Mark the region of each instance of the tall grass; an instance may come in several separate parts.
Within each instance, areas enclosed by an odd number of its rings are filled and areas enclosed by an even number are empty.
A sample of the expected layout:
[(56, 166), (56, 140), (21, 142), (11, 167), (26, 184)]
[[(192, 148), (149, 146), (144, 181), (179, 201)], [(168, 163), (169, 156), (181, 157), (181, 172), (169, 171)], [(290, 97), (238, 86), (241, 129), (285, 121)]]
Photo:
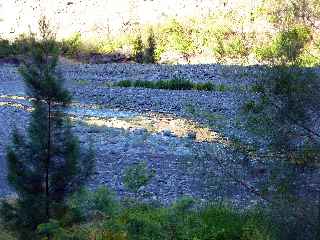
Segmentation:
[(123, 80), (118, 82), (113, 86), (128, 88), (126, 87), (143, 88), (155, 89), (176, 90), (188, 90), (209, 91), (227, 91), (231, 89), (227, 86), (223, 84), (219, 84), (217, 85), (211, 82), (197, 83), (195, 83), (189, 80), (181, 78), (173, 78), (175, 79), (167, 80), (150, 81), (144, 80), (131, 81), (129, 80)]

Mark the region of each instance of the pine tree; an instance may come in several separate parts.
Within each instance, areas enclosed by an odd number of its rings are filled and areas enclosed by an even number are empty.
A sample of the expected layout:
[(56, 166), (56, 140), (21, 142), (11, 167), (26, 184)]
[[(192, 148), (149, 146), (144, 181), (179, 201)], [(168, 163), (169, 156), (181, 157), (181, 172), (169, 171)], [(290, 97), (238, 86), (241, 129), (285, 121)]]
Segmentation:
[(144, 52), (144, 62), (147, 63), (155, 63), (155, 53), (156, 45), (154, 33), (152, 29), (150, 29), (149, 32), (147, 40), (147, 45)]
[(6, 225), (17, 232), (20, 239), (36, 239), (40, 237), (35, 234), (38, 224), (47, 223), (52, 219), (61, 219), (66, 212), (66, 197), (84, 185), (92, 173), (94, 165), (94, 160), (91, 148), (86, 151), (81, 151), (78, 139), (72, 134), (69, 119), (64, 115), (63, 110), (71, 101), (71, 97), (68, 91), (63, 88), (62, 78), (57, 71), (58, 53), (53, 34), (46, 19), (42, 18), (39, 23), (41, 37), (39, 41), (32, 41), (32, 51), (29, 58), (19, 70), (25, 82), (27, 93), (32, 99), (33, 110), (26, 137), (16, 131), (13, 134), (13, 141), (7, 152), (8, 170), (8, 179), (9, 183), (17, 193), (18, 197), (15, 203), (3, 202), (0, 214)]
[(144, 59), (144, 55), (143, 48), (144, 48), (143, 43), (141, 36), (142, 35), (138, 35), (136, 39), (134, 40), (133, 45), (133, 52), (134, 60), (138, 63), (143, 63)]

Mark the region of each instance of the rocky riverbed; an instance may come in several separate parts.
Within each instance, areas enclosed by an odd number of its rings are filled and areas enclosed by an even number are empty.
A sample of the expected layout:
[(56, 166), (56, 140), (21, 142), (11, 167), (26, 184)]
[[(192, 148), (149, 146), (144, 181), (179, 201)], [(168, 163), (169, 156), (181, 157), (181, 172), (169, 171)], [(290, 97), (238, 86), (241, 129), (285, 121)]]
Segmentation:
[[(253, 95), (248, 90), (256, 70), (252, 67), (241, 69), (241, 67), (224, 67), (216, 65), (178, 65), (174, 66), (164, 65), (116, 64), (95, 65), (73, 64), (64, 62), (59, 67), (66, 84), (74, 97), (72, 105), (66, 112), (71, 118), (74, 130), (83, 145), (88, 145), (91, 141), (95, 147), (97, 162), (96, 173), (89, 184), (90, 189), (105, 184), (114, 190), (121, 196), (133, 195), (124, 187), (123, 176), (126, 168), (134, 163), (144, 161), (155, 174), (149, 185), (139, 190), (140, 195), (148, 199), (169, 203), (182, 196), (188, 195), (204, 200), (217, 199), (245, 205), (256, 200), (254, 195), (249, 194), (243, 186), (224, 175), (224, 165), (221, 160), (232, 163), (235, 169), (233, 173), (254, 185), (264, 177), (264, 171), (254, 171), (253, 166), (257, 167), (245, 156), (235, 155), (230, 143), (234, 137), (245, 140), (248, 144), (257, 140), (241, 129), (237, 120), (242, 101)], [(0, 196), (6, 196), (12, 193), (6, 182), (5, 150), (10, 141), (10, 132), (15, 127), (23, 131), (27, 125), (31, 106), (21, 78), (15, 65), (2, 64), (0, 70)], [(210, 81), (228, 86), (227, 90), (210, 92), (202, 91), (172, 91), (166, 90), (111, 87), (112, 83), (121, 80), (158, 80), (170, 79), (178, 75), (196, 82)]]

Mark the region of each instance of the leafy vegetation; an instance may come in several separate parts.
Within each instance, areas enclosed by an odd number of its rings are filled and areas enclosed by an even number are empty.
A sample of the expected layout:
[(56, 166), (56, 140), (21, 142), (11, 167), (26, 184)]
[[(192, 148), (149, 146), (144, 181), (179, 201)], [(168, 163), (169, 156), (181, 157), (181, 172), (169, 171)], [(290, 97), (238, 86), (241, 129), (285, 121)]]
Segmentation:
[[(0, 215), (6, 228), (16, 232), (19, 239), (41, 239), (41, 234), (35, 234), (39, 224), (47, 224), (54, 219), (61, 219), (65, 215), (67, 207), (65, 203), (68, 195), (76, 191), (85, 184), (92, 173), (94, 165), (93, 152), (80, 150), (78, 139), (72, 134), (70, 125), (67, 118), (63, 114), (61, 110), (71, 102), (71, 97), (68, 91), (63, 88), (62, 80), (56, 71), (58, 59), (58, 53), (55, 41), (46, 19), (42, 18), (39, 23), (42, 40), (33, 42), (29, 58), (20, 69), (20, 73), (24, 80), (29, 96), (33, 98), (32, 104), (34, 109), (32, 113), (27, 138), (15, 130), (12, 137), (12, 142), (7, 151), (8, 171), (8, 182), (18, 195), (17, 201), (2, 201), (0, 208)], [(45, 233), (46, 237), (51, 239), (50, 233)]]
[(148, 33), (147, 43), (144, 52), (144, 62), (147, 63), (154, 63), (156, 62), (155, 57), (156, 44), (155, 39), (154, 33), (152, 29), (150, 29)]
[[(103, 36), (98, 40), (84, 40), (79, 32), (59, 42), (62, 54), (73, 58), (92, 53), (101, 54), (121, 53), (130, 54), (131, 59), (139, 63), (153, 63), (159, 61), (166, 61), (165, 56), (176, 53), (188, 62), (195, 56), (204, 54), (218, 62), (225, 63), (238, 63), (243, 64), (261, 62), (268, 63), (276, 59), (279, 61), (292, 60), (298, 53), (301, 57), (300, 61), (306, 66), (312, 66), (320, 62), (318, 56), (320, 50), (318, 46), (319, 38), (319, 32), (316, 26), (320, 15), (320, 7), (317, 0), (300, 1), (296, 0), (273, 0), (269, 1), (263, 1), (254, 8), (249, 16), (243, 16), (236, 11), (217, 11), (214, 15), (210, 15), (204, 18), (177, 19), (173, 18), (156, 25), (133, 25), (120, 34)], [(21, 53), (20, 47), (27, 43), (25, 35), (13, 42), (8, 46), (8, 42), (4, 41), (0, 42), (0, 56)], [(260, 22), (262, 19), (270, 21), (265, 27), (266, 31), (250, 31), (250, 27)], [(277, 31), (273, 33), (272, 26)], [(296, 49), (297, 53), (291, 50)]]
[(141, 36), (139, 34), (134, 41), (133, 44), (133, 54), (134, 60), (138, 63), (143, 63), (144, 58), (144, 54), (143, 50), (144, 48)]
[(46, 224), (42, 224), (38, 227), (38, 231), (44, 235), (49, 234), (55, 239), (59, 240), (76, 239), (123, 239), (127, 240), (134, 239), (225, 239), (268, 240), (276, 239), (277, 233), (277, 228), (271, 224), (267, 217), (263, 215), (261, 211), (254, 210), (243, 213), (224, 204), (213, 203), (200, 206), (194, 199), (185, 197), (170, 206), (166, 207), (155, 204), (140, 203), (133, 200), (122, 202), (121, 205), (111, 192), (105, 188), (101, 188), (95, 192), (91, 192), (83, 190), (72, 197), (69, 203), (69, 214), (68, 221), (74, 222), (73, 226), (65, 225), (65, 221), (60, 221), (52, 220)]
[(182, 78), (175, 78), (171, 80), (169, 80), (149, 81), (145, 80), (146, 81), (138, 80), (136, 81), (124, 80), (117, 82), (115, 85), (119, 87), (125, 87), (146, 88), (157, 89), (178, 90), (188, 90), (209, 91), (227, 91), (231, 89), (227, 86), (223, 84), (216, 85), (216, 84), (210, 82), (200, 83), (195, 83), (189, 80)]
[[(260, 191), (266, 194), (271, 185), (275, 187), (269, 197), (272, 203), (269, 210), (275, 222), (282, 225), (280, 239), (319, 239), (319, 212), (315, 213), (315, 209), (319, 209), (319, 205), (309, 197), (297, 196), (296, 192), (302, 192), (303, 188), (298, 183), (301, 179), (300, 170), (307, 168), (312, 172), (318, 171), (320, 155), (315, 149), (319, 149), (320, 143), (320, 135), (313, 127), (315, 117), (319, 112), (319, 76), (314, 68), (305, 68), (317, 62), (317, 54), (312, 56), (310, 53), (312, 39), (316, 35), (312, 31), (316, 8), (310, 9), (311, 4), (319, 7), (318, 3), (311, 1), (269, 1), (275, 7), (271, 10), (278, 12), (271, 14), (273, 24), (280, 30), (270, 43), (261, 48), (256, 49), (256, 54), (261, 61), (269, 64), (268, 68), (261, 75), (251, 90), (257, 94), (256, 98), (248, 100), (243, 107), (245, 117), (247, 121), (247, 130), (266, 138), (270, 143), (268, 150), (272, 157), (266, 158), (273, 163), (267, 167), (273, 172), (269, 177), (269, 181)], [(312, 179), (307, 179), (305, 184), (317, 191), (311, 185)], [(258, 155), (261, 159), (264, 157)]]
[(278, 64), (289, 63), (293, 62), (300, 56), (304, 49), (306, 45), (310, 40), (310, 29), (302, 26), (298, 26), (279, 32), (277, 36), (272, 40), (271, 44), (260, 48), (256, 48), (256, 54), (258, 59), (263, 61), (267, 61)]
[[(33, 38), (21, 37), (14, 42), (0, 41), (0, 58), (33, 52), (32, 57), (20, 71), (33, 98), (33, 111), (27, 138), (16, 132), (8, 149), (9, 181), (18, 193), (17, 199), (2, 201), (0, 239), (119, 239), (214, 239), (266, 240), (277, 239), (319, 239), (319, 204), (312, 195), (318, 192), (318, 185), (309, 183), (309, 178), (301, 179), (301, 172), (318, 173), (320, 160), (320, 137), (312, 125), (319, 112), (319, 78), (314, 69), (304, 67), (318, 63), (317, 54), (320, 47), (314, 20), (319, 19), (320, 9), (319, 1), (274, 0), (265, 2), (260, 11), (266, 15), (275, 28), (274, 38), (268, 35), (262, 37), (239, 29), (243, 20), (227, 22), (233, 17), (231, 12), (223, 15), (224, 24), (218, 30), (216, 16), (210, 16), (202, 21), (191, 19), (184, 22), (173, 19), (147, 32), (142, 29), (119, 40), (108, 38), (102, 42), (89, 46), (82, 41), (80, 33), (59, 43), (49, 39), (38, 42)], [(263, 209), (235, 209), (223, 204), (201, 204), (190, 198), (182, 198), (172, 205), (164, 206), (154, 200), (148, 199), (149, 203), (141, 201), (137, 194), (142, 187), (147, 185), (153, 176), (153, 172), (148, 169), (146, 163), (140, 163), (127, 167), (122, 180), (128, 190), (135, 193), (135, 199), (120, 200), (107, 188), (90, 191), (81, 188), (91, 173), (93, 165), (92, 154), (80, 154), (79, 142), (72, 134), (68, 123), (60, 110), (69, 104), (71, 98), (68, 92), (63, 89), (55, 70), (58, 58), (57, 47), (67, 56), (76, 57), (84, 51), (92, 51), (106, 53), (118, 50), (128, 43), (132, 48), (132, 57), (139, 63), (153, 63), (168, 51), (178, 52), (188, 61), (195, 55), (209, 48), (217, 61), (227, 63), (232, 59), (248, 59), (253, 53), (258, 61), (269, 65), (250, 89), (255, 96), (247, 100), (242, 107), (243, 117), (246, 121), (248, 130), (267, 139), (270, 145), (259, 148), (259, 143), (247, 147), (238, 139), (234, 138), (229, 145), (235, 153), (231, 162), (227, 157), (221, 165), (224, 174), (263, 200)], [(227, 91), (228, 86), (210, 83), (195, 83), (182, 77), (176, 77), (170, 80), (148, 81), (119, 81), (115, 86), (175, 90)], [(250, 186), (236, 175), (239, 164), (234, 164), (238, 157), (249, 163), (248, 158), (254, 154), (254, 163), (265, 168), (260, 169), (267, 174), (256, 186)], [(188, 113), (205, 115), (209, 123), (216, 123), (221, 116), (215, 113), (200, 112), (194, 105), (190, 104), (186, 106)], [(52, 123), (56, 131), (49, 131)], [(79, 80), (78, 84), (86, 84), (84, 80)], [(310, 50), (315, 51), (315, 55), (308, 54)]]
[(79, 33), (77, 33), (75, 34), (69, 38), (62, 41), (61, 44), (61, 53), (67, 56), (72, 57), (77, 57), (77, 56), (81, 51), (83, 48), (83, 44), (81, 40), (81, 34)]
[(140, 188), (148, 184), (149, 180), (150, 181), (154, 174), (154, 172), (150, 172), (147, 168), (146, 162), (142, 162), (133, 165), (127, 168), (124, 177), (124, 181), (123, 181), (126, 187), (131, 191), (135, 193), (137, 193)]

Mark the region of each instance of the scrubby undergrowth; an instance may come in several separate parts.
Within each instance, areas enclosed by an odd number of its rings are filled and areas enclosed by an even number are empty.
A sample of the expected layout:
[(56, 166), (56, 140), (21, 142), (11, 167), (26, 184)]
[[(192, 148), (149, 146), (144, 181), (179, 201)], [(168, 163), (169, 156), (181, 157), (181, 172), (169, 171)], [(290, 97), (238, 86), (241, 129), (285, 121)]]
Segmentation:
[[(48, 233), (52, 234), (53, 239), (60, 240), (83, 239), (155, 239), (163, 240), (170, 239), (188, 239), (192, 240), (197, 239), (210, 239), (214, 240), (227, 239), (256, 240), (267, 240), (276, 239), (277, 229), (263, 212), (258, 210), (254, 210), (242, 211), (234, 209), (226, 204), (218, 203), (202, 204), (190, 198), (183, 198), (170, 206), (162, 206), (157, 203), (142, 203), (132, 199), (127, 199), (119, 202), (109, 190), (105, 188), (101, 188), (94, 192), (84, 190), (72, 196), (68, 202), (69, 210), (65, 217), (60, 221), (52, 220), (48, 224), (43, 224), (38, 227), (38, 233), (45, 236)], [(0, 239), (16, 239), (5, 232), (0, 232)]]

